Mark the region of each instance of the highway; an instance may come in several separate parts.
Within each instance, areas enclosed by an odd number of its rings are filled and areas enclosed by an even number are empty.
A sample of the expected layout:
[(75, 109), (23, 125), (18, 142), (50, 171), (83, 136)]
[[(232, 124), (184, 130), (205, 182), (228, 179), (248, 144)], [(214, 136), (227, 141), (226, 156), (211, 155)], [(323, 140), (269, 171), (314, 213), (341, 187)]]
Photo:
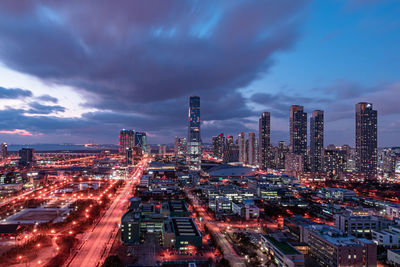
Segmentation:
[(143, 160), (132, 176), (122, 189), (100, 221), (91, 232), (86, 233), (83, 238), (83, 243), (78, 247), (78, 251), (73, 255), (73, 259), (68, 261), (67, 262), (66, 266), (73, 267), (78, 267), (82, 266), (89, 267), (93, 267), (100, 266), (105, 259), (107, 257), (112, 244), (118, 231), (118, 227), (117, 225), (120, 221), (121, 217), (126, 211), (127, 201), (132, 195), (133, 188), (138, 184), (139, 179), (142, 174), (143, 169), (147, 161)]

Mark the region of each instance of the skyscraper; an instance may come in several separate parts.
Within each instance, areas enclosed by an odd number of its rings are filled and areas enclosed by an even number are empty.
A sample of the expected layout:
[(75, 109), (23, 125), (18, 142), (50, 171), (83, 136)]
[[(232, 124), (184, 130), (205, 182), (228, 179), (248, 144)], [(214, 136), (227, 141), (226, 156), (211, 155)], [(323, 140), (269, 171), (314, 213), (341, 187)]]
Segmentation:
[(306, 168), (307, 156), (307, 113), (304, 112), (304, 106), (292, 105), (290, 108), (290, 153), (298, 154), (303, 156), (304, 164), (304, 168)]
[(257, 163), (257, 146), (255, 133), (251, 132), (253, 133), (249, 133), (247, 143), (247, 164), (252, 165), (256, 165)]
[(225, 138), (223, 133), (220, 133), (219, 135), (212, 138), (213, 144), (213, 151), (214, 157), (218, 158), (219, 159), (223, 159), (225, 150)]
[(243, 162), (241, 163), (245, 164), (247, 159), (246, 152), (246, 143), (245, 134), (242, 132), (240, 132), (238, 136), (238, 140), (239, 154), (239, 162)]
[(125, 155), (128, 148), (133, 148), (135, 145), (135, 134), (133, 130), (128, 130), (124, 129), (120, 131), (119, 142), (119, 146), (120, 146), (119, 150), (120, 154), (121, 154)]
[(200, 96), (191, 96), (189, 102), (189, 117), (188, 119), (189, 123), (188, 128), (188, 158), (187, 162), (190, 164), (190, 169), (195, 170), (200, 170), (201, 164), (201, 145), (200, 122), (201, 124), (200, 117)]
[(1, 157), (4, 158), (2, 159), (7, 158), (7, 153), (8, 155), (7, 149), (7, 145), (4, 141), (1, 145)]
[(318, 172), (323, 170), (323, 160), (324, 138), (324, 112), (321, 110), (314, 110), (311, 117), (310, 122), (310, 157), (311, 171)]
[(356, 171), (365, 173), (370, 179), (376, 178), (377, 172), (377, 111), (373, 109), (372, 103), (361, 102), (356, 105), (356, 138), (355, 136), (356, 144)]
[(260, 150), (259, 148), (260, 153), (259, 158), (260, 156), (260, 168), (264, 170), (265, 170), (270, 167), (271, 167), (271, 163), (270, 138), (270, 112), (263, 112), (260, 117), (259, 120), (259, 144)]
[(175, 137), (174, 150), (175, 154), (178, 155), (183, 156), (181, 155), (186, 155), (187, 145), (187, 143), (186, 138), (182, 137)]
[(147, 136), (145, 132), (135, 132), (134, 134), (135, 138), (134, 139), (134, 143), (136, 147), (140, 147), (144, 152), (147, 152)]

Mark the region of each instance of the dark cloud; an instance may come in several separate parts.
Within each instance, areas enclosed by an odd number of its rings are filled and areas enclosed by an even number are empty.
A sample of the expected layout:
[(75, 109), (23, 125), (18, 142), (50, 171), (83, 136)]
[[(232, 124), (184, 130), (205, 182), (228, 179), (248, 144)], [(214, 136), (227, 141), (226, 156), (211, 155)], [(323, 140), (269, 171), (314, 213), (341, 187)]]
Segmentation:
[(49, 114), (59, 112), (64, 112), (65, 110), (65, 108), (61, 106), (57, 105), (52, 105), (54, 106), (48, 105), (43, 105), (37, 102), (33, 102), (29, 104), (30, 109), (26, 111), (27, 113), (38, 114)]
[(194, 93), (221, 98), (227, 94), (247, 85), (258, 78), (259, 74), (267, 71), (272, 62), (271, 57), (275, 52), (289, 49), (298, 37), (298, 25), (306, 1), (274, 1), (241, 1), (218, 3), (211, 1), (145, 1), (123, 1), (115, 2), (81, 1), (55, 2), (45, 1), (32, 3), (26, 2), (5, 1), (0, 8), (0, 39), (1, 44), (0, 59), (9, 67), (56, 83), (72, 85), (97, 97), (88, 98), (88, 105), (96, 107), (114, 106), (117, 101), (122, 106), (145, 102), (150, 103), (187, 96)]
[(47, 102), (58, 103), (58, 99), (49, 95), (45, 94), (47, 95), (42, 95), (36, 98), (39, 100)]
[(0, 99), (15, 99), (19, 98), (30, 97), (32, 96), (32, 92), (31, 91), (18, 88), (8, 88), (0, 87)]

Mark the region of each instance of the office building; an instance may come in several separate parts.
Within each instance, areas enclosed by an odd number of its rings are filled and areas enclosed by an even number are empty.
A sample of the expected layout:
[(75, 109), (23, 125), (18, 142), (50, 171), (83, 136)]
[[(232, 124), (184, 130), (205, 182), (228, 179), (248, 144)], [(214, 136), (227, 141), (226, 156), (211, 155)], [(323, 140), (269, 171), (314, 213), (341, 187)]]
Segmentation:
[(7, 149), (7, 145), (4, 141), (1, 145), (1, 158), (7, 158), (7, 153), (8, 155)]
[(135, 132), (134, 137), (135, 135), (134, 144), (135, 146), (140, 148), (144, 151), (142, 152), (147, 152), (147, 134), (144, 132)]
[(126, 163), (127, 165), (131, 165), (133, 162), (133, 148), (127, 148), (126, 151), (125, 155), (126, 159)]
[(324, 138), (324, 112), (321, 110), (315, 110), (312, 114), (310, 121), (310, 163), (311, 171), (318, 172), (323, 171), (323, 160)]
[(175, 137), (174, 150), (175, 155), (177, 155), (181, 156), (186, 155), (187, 147), (187, 142), (186, 138), (182, 137)]
[(270, 146), (271, 148), (270, 139), (270, 112), (264, 112), (261, 115), (260, 119), (259, 117), (259, 147), (260, 155), (259, 153), (260, 163), (260, 168), (264, 170), (271, 167), (271, 155)]
[(284, 239), (277, 236), (277, 235), (270, 234), (268, 235), (261, 235), (261, 243), (263, 248), (272, 258), (274, 263), (276, 263), (276, 266), (295, 267), (300, 267), (305, 266), (305, 262), (304, 255), (290, 244)]
[(336, 266), (340, 267), (349, 266), (359, 267), (370, 266), (376, 266), (377, 262), (377, 246), (371, 241), (366, 239), (356, 238), (353, 236), (345, 234), (335, 227), (328, 225), (309, 225), (304, 227), (304, 240), (309, 246), (309, 255), (315, 259), (320, 265), (332, 267)]
[(34, 160), (34, 150), (31, 148), (21, 148), (23, 149), (19, 150), (19, 166), (27, 167), (32, 165)]
[(135, 145), (135, 134), (133, 130), (128, 130), (124, 129), (120, 131), (119, 142), (119, 153), (125, 155), (126, 152), (128, 148), (133, 148)]
[(201, 140), (200, 127), (201, 123), (200, 118), (200, 96), (191, 96), (189, 100), (189, 104), (188, 133), (188, 158), (187, 162), (189, 163), (190, 169), (195, 170), (200, 170), (202, 154), (201, 153)]
[(366, 174), (367, 178), (372, 179), (376, 178), (377, 172), (377, 111), (373, 109), (372, 103), (361, 102), (356, 105), (356, 170)]
[(289, 149), (291, 154), (292, 153), (303, 156), (303, 163), (304, 161), (303, 167), (306, 167), (307, 163), (307, 113), (304, 112), (304, 106), (292, 105), (290, 108), (290, 144)]
[(343, 232), (347, 234), (352, 235), (358, 237), (371, 238), (372, 230), (381, 230), (387, 228), (394, 223), (387, 218), (370, 215), (367, 210), (357, 209), (347, 209), (345, 212), (334, 215), (335, 221), (335, 226)]

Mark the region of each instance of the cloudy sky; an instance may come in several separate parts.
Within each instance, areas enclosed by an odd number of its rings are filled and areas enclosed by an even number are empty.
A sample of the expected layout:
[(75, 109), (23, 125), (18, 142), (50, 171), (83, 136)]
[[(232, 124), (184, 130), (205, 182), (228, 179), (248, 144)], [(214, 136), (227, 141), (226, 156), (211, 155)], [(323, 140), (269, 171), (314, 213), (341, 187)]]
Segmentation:
[(379, 146), (400, 145), (400, 2), (396, 0), (278, 0), (209, 1), (205, 0), (87, 1), (76, 0), (54, 1), (2, 0), (0, 4), (0, 141), (11, 143), (117, 143), (118, 133), (121, 128), (130, 128), (148, 132), (150, 143), (171, 142), (174, 136), (186, 136), (188, 97), (194, 94), (201, 95), (202, 135), (204, 142), (220, 132), (236, 135), (240, 131), (248, 132), (257, 131), (257, 118), (262, 111), (270, 111), (272, 115), (272, 143), (288, 139), (288, 117), (290, 104), (304, 105), (309, 114), (315, 109), (325, 109), (326, 127), (326, 144), (354, 144), (354, 105), (360, 101), (370, 101), (378, 111)]

